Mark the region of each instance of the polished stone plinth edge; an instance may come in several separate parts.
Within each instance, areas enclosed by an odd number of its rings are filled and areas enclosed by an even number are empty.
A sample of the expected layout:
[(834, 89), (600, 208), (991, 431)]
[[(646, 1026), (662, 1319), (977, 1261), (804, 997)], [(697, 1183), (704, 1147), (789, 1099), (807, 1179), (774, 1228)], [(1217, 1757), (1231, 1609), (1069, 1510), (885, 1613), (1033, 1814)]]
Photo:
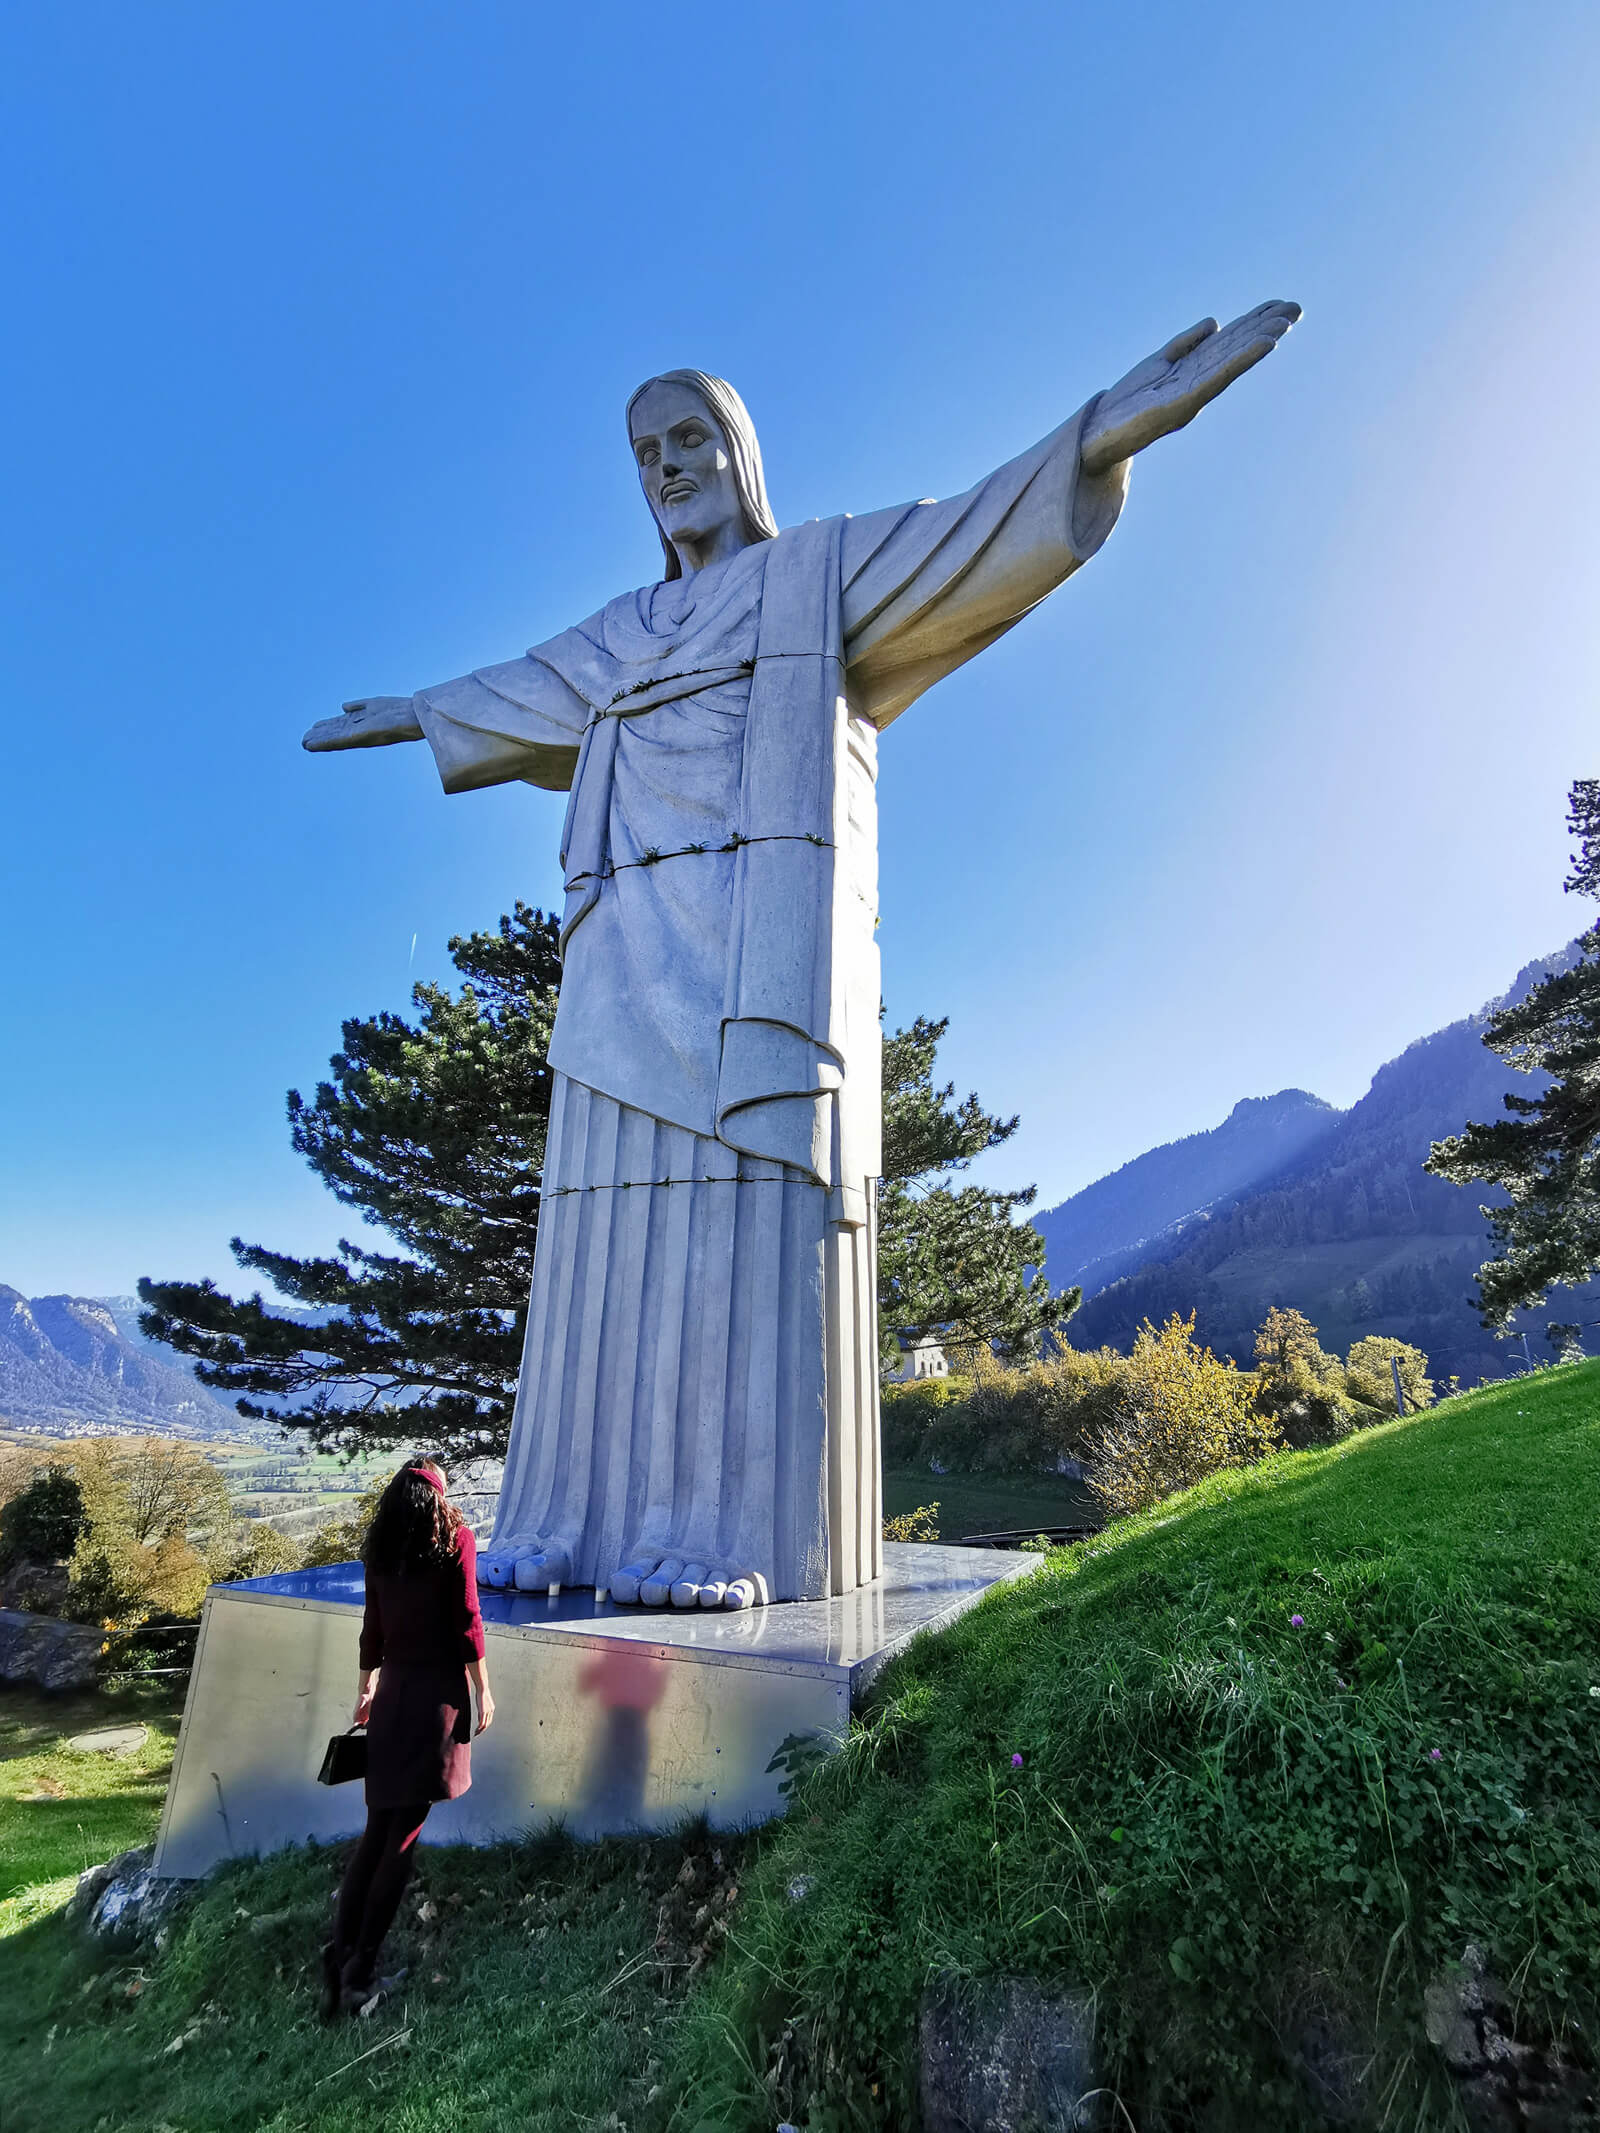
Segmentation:
[[(695, 1814), (717, 1827), (742, 1827), (781, 1811), (790, 1749), (839, 1741), (853, 1704), (874, 1674), (920, 1632), (946, 1627), (992, 1589), (1037, 1565), (1037, 1555), (929, 1544), (887, 1544), (883, 1578), (842, 1597), (733, 1613), (623, 1608), (583, 1590), (549, 1597), (482, 1593), (496, 1724), (474, 1744), (472, 1790), (431, 1812), (424, 1841), (491, 1843), (558, 1821), (579, 1837), (664, 1828)], [(155, 1857), (158, 1874), (196, 1877), (227, 1857), (257, 1854), (309, 1839), (332, 1841), (360, 1829), (364, 1811), (360, 1785), (326, 1788), (314, 1782), (329, 1736), (348, 1725), (356, 1683), (362, 1571), (355, 1563), (219, 1586), (209, 1592)]]

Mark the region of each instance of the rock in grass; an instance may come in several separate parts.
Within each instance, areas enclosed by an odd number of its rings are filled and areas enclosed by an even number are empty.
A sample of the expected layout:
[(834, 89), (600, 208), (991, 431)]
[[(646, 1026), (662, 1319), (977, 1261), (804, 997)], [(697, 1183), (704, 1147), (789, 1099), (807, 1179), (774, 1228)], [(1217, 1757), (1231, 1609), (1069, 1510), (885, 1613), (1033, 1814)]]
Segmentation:
[(32, 1685), (52, 1693), (91, 1687), (97, 1678), (99, 1659), (106, 1638), (101, 1630), (16, 1610), (0, 1610), (0, 1681)]
[(1094, 1998), (1086, 1992), (1048, 1993), (1031, 1979), (999, 1978), (976, 1981), (948, 1978), (937, 1981), (924, 1998), (919, 2021), (921, 2114), (924, 2133), (1045, 2133), (1045, 2129), (1085, 2129), (1104, 2124), (1096, 2092)]
[(1483, 2133), (1499, 2133), (1499, 2129), (1538, 2128), (1540, 2133), (1572, 2133), (1600, 2127), (1600, 2099), (1595, 2078), (1556, 2051), (1517, 2041), (1511, 2032), (1513, 2013), (1507, 1993), (1488, 1971), (1483, 1949), (1468, 1943), (1461, 1962), (1427, 1986), (1424, 1999), (1426, 2034), (1459, 2084), (1468, 2121)]
[(124, 1853), (81, 1874), (66, 1915), (96, 1936), (119, 1936), (149, 1942), (158, 1947), (165, 1942), (168, 1918), (193, 1884), (154, 1875), (151, 1864), (154, 1847), (144, 1846)]

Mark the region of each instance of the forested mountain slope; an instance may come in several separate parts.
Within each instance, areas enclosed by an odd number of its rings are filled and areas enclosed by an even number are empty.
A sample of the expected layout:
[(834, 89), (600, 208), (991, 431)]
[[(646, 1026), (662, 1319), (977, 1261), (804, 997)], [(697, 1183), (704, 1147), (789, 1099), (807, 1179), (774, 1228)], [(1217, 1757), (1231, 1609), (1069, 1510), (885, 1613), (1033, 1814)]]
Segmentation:
[(1215, 1204), (1269, 1178), (1331, 1134), (1343, 1115), (1316, 1096), (1291, 1088), (1268, 1097), (1242, 1099), (1221, 1125), (1148, 1151), (1032, 1220), (1046, 1242), (1048, 1273), (1058, 1289), (1081, 1283), (1090, 1294), (1131, 1271), (1164, 1241), (1167, 1233)]
[[(1499, 1375), (1507, 1368), (1508, 1348), (1481, 1328), (1472, 1296), (1474, 1272), (1489, 1249), (1479, 1189), (1453, 1187), (1422, 1172), (1430, 1145), (1469, 1120), (1498, 1117), (1508, 1088), (1531, 1094), (1534, 1083), (1512, 1073), (1481, 1043), (1485, 1019), (1497, 1002), (1415, 1043), (1377, 1073), (1367, 1094), (1320, 1139), (1268, 1180), (1219, 1204), (1163, 1241), (1135, 1270), (1091, 1297), (1072, 1323), (1073, 1344), (1126, 1346), (1141, 1320), (1194, 1309), (1201, 1338), (1244, 1364), (1252, 1357), (1254, 1332), (1272, 1303), (1301, 1308), (1322, 1330), (1325, 1346), (1340, 1349), (1366, 1333), (1394, 1334), (1427, 1350), (1437, 1377)], [(1600, 1304), (1557, 1300), (1529, 1321), (1540, 1341), (1546, 1319), (1600, 1317)], [(1539, 979), (1572, 958), (1570, 950), (1520, 971), (1508, 998), (1519, 998)]]

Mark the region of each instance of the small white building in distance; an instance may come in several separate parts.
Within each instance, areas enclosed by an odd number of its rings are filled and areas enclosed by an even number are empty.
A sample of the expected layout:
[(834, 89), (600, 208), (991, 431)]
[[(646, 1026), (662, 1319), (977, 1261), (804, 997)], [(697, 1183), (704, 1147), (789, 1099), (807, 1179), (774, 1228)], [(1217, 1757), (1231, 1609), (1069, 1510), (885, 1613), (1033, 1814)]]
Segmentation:
[(899, 1367), (887, 1374), (887, 1382), (900, 1383), (948, 1375), (949, 1365), (941, 1344), (930, 1336), (909, 1340), (903, 1336), (897, 1336), (901, 1353)]

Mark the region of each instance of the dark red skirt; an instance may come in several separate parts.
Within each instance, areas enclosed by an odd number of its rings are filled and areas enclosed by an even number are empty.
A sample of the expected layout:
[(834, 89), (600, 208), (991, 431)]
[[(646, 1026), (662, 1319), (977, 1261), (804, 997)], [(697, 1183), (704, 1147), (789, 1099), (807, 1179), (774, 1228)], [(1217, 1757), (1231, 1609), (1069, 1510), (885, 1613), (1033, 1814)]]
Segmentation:
[(368, 1752), (365, 1798), (368, 1808), (388, 1808), (455, 1798), (471, 1786), (472, 1698), (463, 1668), (384, 1663), (367, 1728)]

